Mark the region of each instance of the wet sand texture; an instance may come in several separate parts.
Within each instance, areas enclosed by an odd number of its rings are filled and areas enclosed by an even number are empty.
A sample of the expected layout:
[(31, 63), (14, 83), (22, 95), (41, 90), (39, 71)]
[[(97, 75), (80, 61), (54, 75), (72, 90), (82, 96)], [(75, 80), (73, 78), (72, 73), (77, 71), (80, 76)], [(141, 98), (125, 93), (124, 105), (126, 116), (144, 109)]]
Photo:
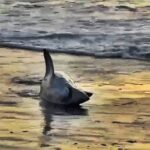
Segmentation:
[(44, 74), (45, 67), (42, 54), (38, 53), (17, 50), (5, 49), (1, 48), (0, 51), (0, 131), (0, 150), (10, 150), (38, 150), (42, 149), (47, 150), (127, 150), (150, 150), (150, 113), (149, 109), (150, 105), (150, 67), (149, 62), (144, 61), (111, 59), (96, 59), (89, 57), (54, 54), (52, 55), (56, 69), (68, 73), (79, 87), (94, 93), (94, 94), (90, 101), (77, 108), (63, 108), (50, 105), (40, 102), (39, 97), (39, 85)]

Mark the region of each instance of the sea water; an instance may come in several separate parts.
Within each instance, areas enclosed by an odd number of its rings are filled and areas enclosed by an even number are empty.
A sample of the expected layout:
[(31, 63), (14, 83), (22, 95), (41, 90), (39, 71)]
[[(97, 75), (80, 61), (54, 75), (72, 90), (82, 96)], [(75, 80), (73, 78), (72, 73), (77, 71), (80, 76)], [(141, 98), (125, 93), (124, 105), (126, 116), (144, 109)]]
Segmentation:
[(144, 0), (141, 1), (137, 0), (56, 0), (0, 0), (0, 46), (4, 46), (28, 49), (33, 50), (39, 50), (46, 48), (54, 52), (61, 52), (86, 55), (89, 55), (102, 58), (133, 58), (150, 60), (150, 0)]

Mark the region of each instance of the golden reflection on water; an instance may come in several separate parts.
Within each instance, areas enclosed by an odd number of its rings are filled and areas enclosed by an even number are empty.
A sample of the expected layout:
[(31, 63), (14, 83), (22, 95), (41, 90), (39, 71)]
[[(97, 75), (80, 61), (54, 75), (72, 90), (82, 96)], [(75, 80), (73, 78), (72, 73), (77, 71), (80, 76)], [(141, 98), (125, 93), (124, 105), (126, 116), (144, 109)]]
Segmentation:
[(42, 54), (38, 53), (13, 50), (0, 49), (1, 53), (0, 54), (0, 78), (1, 76), (0, 85), (1, 89), (0, 94), (0, 146), (1, 150), (10, 149), (34, 149), (47, 149), (78, 150), (94, 149), (97, 150), (101, 149), (104, 150), (118, 150), (119, 148), (126, 149), (136, 149), (149, 150), (150, 147), (149, 140), (150, 131), (149, 126), (150, 122), (149, 117), (150, 80), (150, 71), (149, 62), (133, 60), (124, 60), (96, 59), (88, 57), (79, 57), (67, 55), (53, 55), (56, 70), (65, 71), (70, 75), (78, 86), (87, 90), (91, 91), (95, 94), (90, 101), (84, 104), (81, 108), (73, 109), (39, 105), (39, 100), (35, 99), (31, 96), (27, 97), (21, 96), (15, 93), (25, 90), (31, 90), (39, 92), (39, 84), (31, 85), (12, 83), (11, 80), (15, 77), (21, 77), (22, 79), (26, 79), (30, 77), (34, 77), (38, 80), (42, 78), (44, 73), (44, 66)]

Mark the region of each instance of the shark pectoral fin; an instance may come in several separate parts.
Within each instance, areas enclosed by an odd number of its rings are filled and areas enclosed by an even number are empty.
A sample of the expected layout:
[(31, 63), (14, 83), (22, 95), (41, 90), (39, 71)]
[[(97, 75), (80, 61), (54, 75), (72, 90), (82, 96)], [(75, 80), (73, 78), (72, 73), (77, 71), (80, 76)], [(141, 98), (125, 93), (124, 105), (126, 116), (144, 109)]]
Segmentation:
[(66, 87), (63, 94), (62, 102), (68, 102), (72, 97), (72, 89), (70, 87)]
[(88, 97), (90, 97), (94, 94), (93, 93), (85, 91), (85, 93), (86, 93)]

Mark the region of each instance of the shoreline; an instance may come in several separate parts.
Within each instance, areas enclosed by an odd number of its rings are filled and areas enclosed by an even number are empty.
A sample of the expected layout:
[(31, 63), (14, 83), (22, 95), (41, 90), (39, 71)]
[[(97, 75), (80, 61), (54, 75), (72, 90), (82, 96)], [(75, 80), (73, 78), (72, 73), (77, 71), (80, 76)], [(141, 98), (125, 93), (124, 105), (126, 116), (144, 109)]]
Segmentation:
[[(118, 53), (111, 53), (111, 52), (95, 55), (95, 53), (86, 52), (82, 51), (74, 51), (59, 50), (46, 48), (50, 53), (55, 54), (57, 54), (64, 55), (62, 54), (77, 56), (87, 57), (91, 57), (97, 59), (123, 59), (127, 60), (129, 59), (134, 60), (145, 61), (149, 62), (150, 60), (149, 54), (141, 55), (141, 57), (135, 56), (130, 55), (130, 52), (126, 52), (128, 51), (124, 52), (128, 54), (121, 54), (118, 50)], [(12, 49), (28, 51), (40, 53), (42, 52), (41, 48), (29, 46), (18, 46), (14, 44), (4, 43), (0, 43), (0, 48)], [(129, 49), (131, 48), (130, 46)]]
[[(88, 102), (83, 104), (80, 110), (65, 110), (58, 108), (49, 107), (44, 109), (39, 105), (39, 100), (38, 95), (40, 82), (44, 75), (45, 69), (44, 61), (42, 53), (41, 54), (28, 51), (4, 48), (0, 48), (0, 85), (1, 89), (0, 94), (0, 110), (1, 114), (0, 135), (0, 145), (3, 149), (22, 150), (27, 149), (31, 150), (44, 148), (55, 150), (58, 148), (62, 150), (75, 150), (91, 150), (95, 149), (110, 150), (110, 148), (117, 150), (120, 148), (131, 150), (135, 150), (140, 147), (144, 150), (148, 150), (150, 147), (150, 140), (149, 136), (150, 126), (149, 114), (150, 82), (150, 69), (149, 62), (129, 59), (128, 60), (114, 59), (96, 59), (88, 56), (82, 57), (64, 54), (52, 54), (52, 56), (56, 70), (69, 74), (77, 86), (85, 90), (93, 92), (94, 94)], [(45, 131), (48, 124), (49, 129)], [(43, 134), (44, 130), (47, 134)]]

